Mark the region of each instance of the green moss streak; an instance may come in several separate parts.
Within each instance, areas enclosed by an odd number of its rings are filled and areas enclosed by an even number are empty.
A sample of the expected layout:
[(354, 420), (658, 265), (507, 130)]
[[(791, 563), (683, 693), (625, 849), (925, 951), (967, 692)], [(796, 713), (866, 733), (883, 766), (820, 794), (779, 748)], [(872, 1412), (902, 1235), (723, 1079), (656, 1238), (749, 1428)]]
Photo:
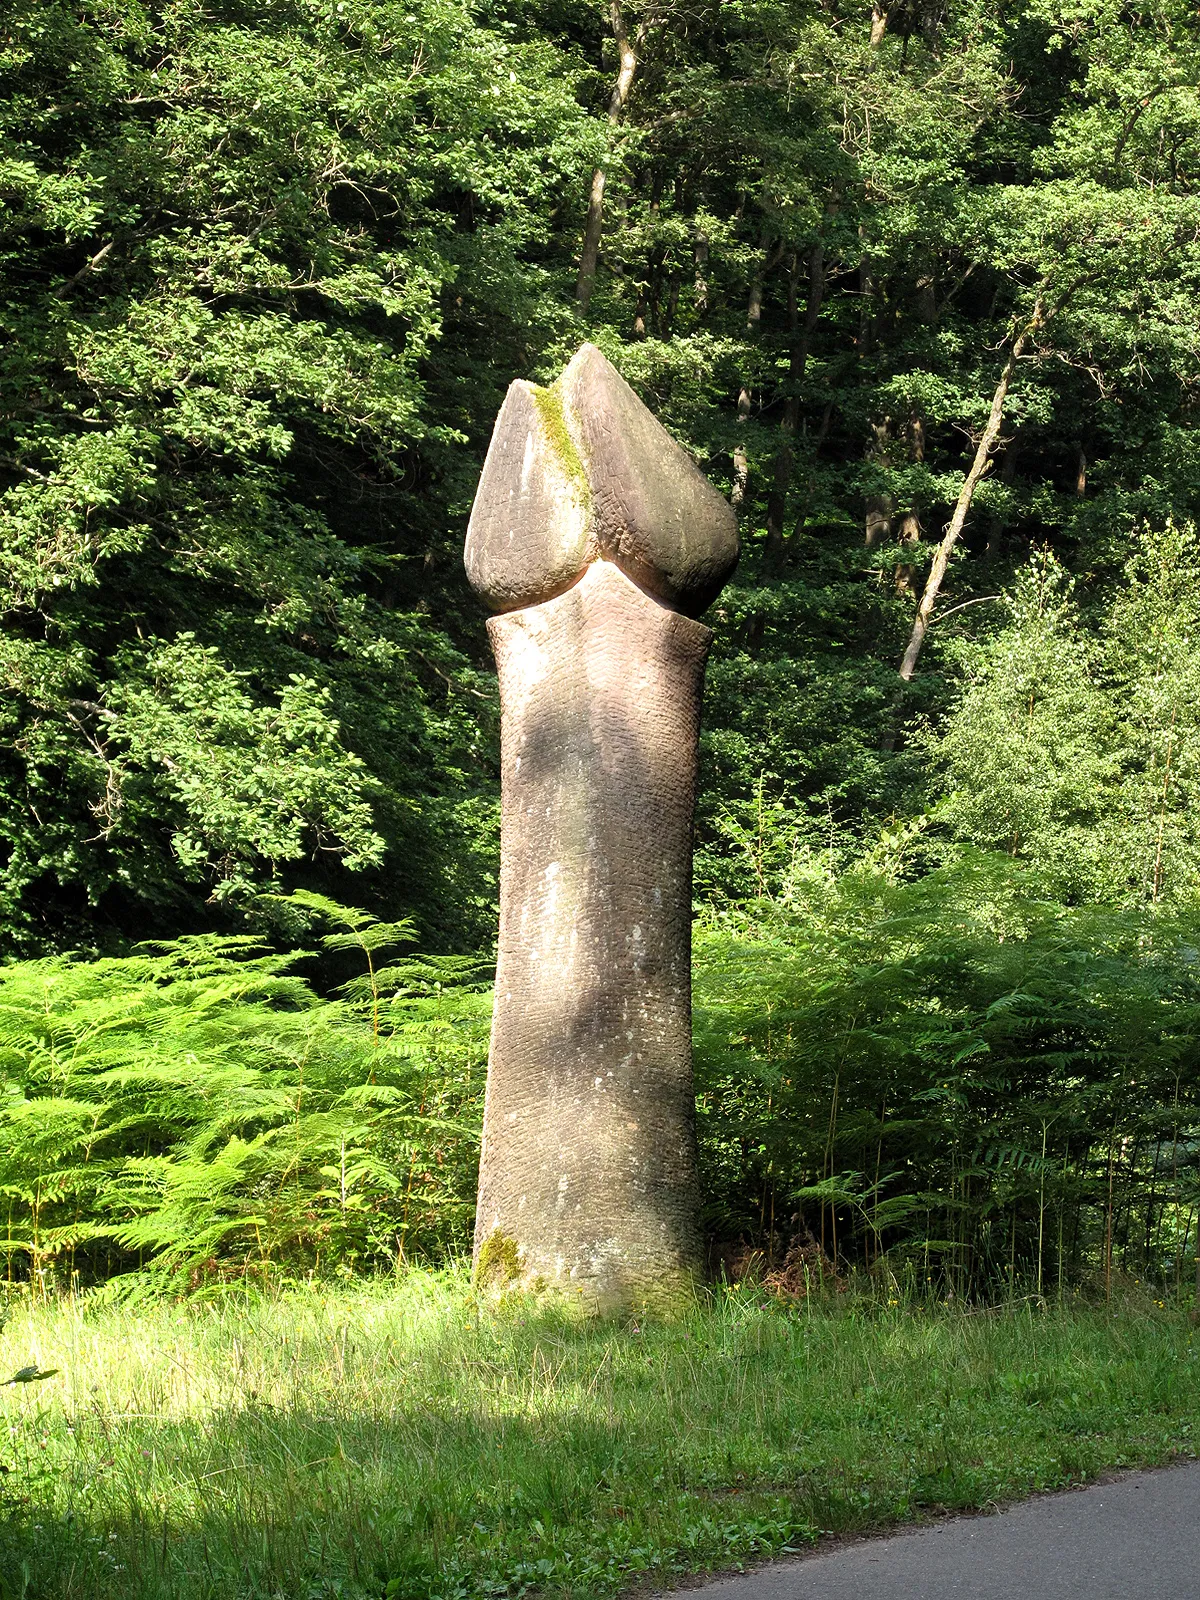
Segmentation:
[(587, 512), (591, 512), (591, 491), (586, 467), (568, 427), (563, 400), (557, 386), (546, 388), (530, 385), (534, 402), (555, 456)]
[(520, 1278), (522, 1266), (519, 1250), (515, 1241), (497, 1229), (481, 1244), (474, 1274), (475, 1283), (478, 1289), (500, 1289)]

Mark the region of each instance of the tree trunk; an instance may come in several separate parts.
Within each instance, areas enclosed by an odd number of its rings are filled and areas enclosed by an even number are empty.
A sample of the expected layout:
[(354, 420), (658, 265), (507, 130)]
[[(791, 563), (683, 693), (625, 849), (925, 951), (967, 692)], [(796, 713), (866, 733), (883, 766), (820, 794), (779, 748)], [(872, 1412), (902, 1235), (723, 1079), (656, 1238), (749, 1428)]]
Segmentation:
[[(781, 257), (782, 245), (770, 248), (770, 227), (764, 223), (759, 261), (751, 280), (747, 303), (746, 332), (748, 337), (756, 340), (761, 331), (761, 315), (766, 275)], [(738, 441), (733, 451), (734, 475), (731, 500), (734, 510), (739, 519), (743, 513), (748, 492), (749, 464), (744, 438)], [(737, 410), (740, 425), (744, 424), (750, 413), (752, 401), (748, 376), (740, 385)]]
[[(894, 569), (894, 584), (897, 592), (904, 595), (915, 596), (916, 577), (921, 531), (919, 508), (915, 504), (899, 518), (898, 541), (910, 558), (899, 561)], [(919, 411), (914, 407), (910, 414), (907, 430), (910, 458), (914, 463), (921, 464), (925, 459), (926, 439), (924, 421)]]
[[(748, 490), (749, 462), (744, 440), (739, 439), (733, 450), (733, 480), (730, 498), (735, 514), (740, 521), (744, 511)], [(739, 392), (737, 411), (739, 424), (744, 424), (749, 415), (751, 407), (751, 397), (749, 389), (743, 384)]]
[(789, 323), (790, 341), (788, 389), (781, 426), (783, 436), (776, 454), (767, 512), (767, 536), (763, 563), (769, 570), (777, 567), (782, 555), (787, 495), (790, 487), (794, 463), (793, 441), (799, 424), (800, 410), (799, 388), (805, 375), (812, 337), (819, 317), (825, 289), (824, 239), (818, 235), (809, 253), (807, 298), (803, 323), (799, 321), (796, 291), (796, 274), (793, 269), (789, 286)]
[(706, 312), (708, 308), (708, 278), (709, 238), (703, 230), (698, 228), (695, 233), (693, 246), (694, 262), (694, 275), (695, 307), (698, 312)]
[(952, 517), (936, 550), (917, 611), (910, 637), (899, 667), (900, 678), (908, 683), (914, 675), (934, 607), (952, 554), (963, 531), (976, 489), (987, 469), (1002, 426), (1004, 406), (1018, 362), (1032, 339), (1047, 319), (1044, 301), (1039, 294), (1032, 318), (1015, 340), (994, 393), (988, 419), (956, 503)]
[(920, 524), (918, 516), (913, 512), (908, 512), (901, 517), (898, 531), (899, 543), (912, 554), (915, 560), (898, 562), (894, 570), (894, 585), (899, 594), (914, 595), (916, 570), (915, 558), (920, 541)]
[[(864, 515), (864, 543), (867, 550), (889, 543), (895, 507), (891, 494), (885, 490), (866, 495)], [(867, 458), (876, 460), (885, 468), (891, 464), (892, 423), (890, 417), (885, 417), (881, 423), (871, 423), (871, 439), (867, 447)], [(882, 572), (878, 579), (882, 583)]]
[(782, 257), (783, 247), (781, 243), (770, 246), (770, 226), (764, 223), (761, 240), (759, 261), (751, 280), (747, 305), (746, 329), (748, 336), (757, 337), (761, 331), (761, 316), (765, 287), (765, 278)]
[[(576, 286), (576, 299), (582, 311), (587, 312), (595, 282), (603, 222), (603, 207), (606, 173), (604, 166), (596, 166), (591, 175), (588, 208), (581, 250), (579, 271)], [(618, 125), (628, 99), (637, 65), (637, 55), (627, 36), (620, 0), (610, 0), (610, 17), (613, 35), (617, 45), (619, 61), (618, 72), (611, 95), (607, 119), (610, 129)]]

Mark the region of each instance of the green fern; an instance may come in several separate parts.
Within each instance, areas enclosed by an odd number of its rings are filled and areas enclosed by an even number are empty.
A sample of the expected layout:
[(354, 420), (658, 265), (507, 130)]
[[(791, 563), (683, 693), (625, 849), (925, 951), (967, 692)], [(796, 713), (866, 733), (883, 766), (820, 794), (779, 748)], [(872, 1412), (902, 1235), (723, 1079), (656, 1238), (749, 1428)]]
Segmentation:
[[(0, 968), (0, 1220), (10, 1273), (44, 1276), (65, 1269), (92, 1276), (139, 1268), (192, 1280), (284, 1265), (295, 1271), (440, 1249), (461, 1235), (470, 1216), (488, 1010), (476, 969), (413, 962), (388, 978), (330, 1002), (289, 969), (293, 959), (262, 951), (251, 939), (203, 937), (143, 947), (127, 957), (91, 962), (62, 957)], [(381, 925), (310, 896), (306, 907), (342, 925), (325, 947), (373, 952), (412, 935), (405, 924)]]

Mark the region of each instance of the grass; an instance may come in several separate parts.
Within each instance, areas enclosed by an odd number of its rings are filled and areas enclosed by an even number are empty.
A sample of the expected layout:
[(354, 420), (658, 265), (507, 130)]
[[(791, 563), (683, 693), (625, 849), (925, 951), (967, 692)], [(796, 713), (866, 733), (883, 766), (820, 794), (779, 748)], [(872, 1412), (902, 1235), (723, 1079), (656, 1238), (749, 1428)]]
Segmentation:
[(0, 1389), (0, 1598), (30, 1600), (233, 1600), (254, 1597), (426, 1600), (432, 1596), (610, 1596), (646, 1574), (658, 1578), (802, 1547), (820, 1534), (910, 1519), (935, 1507), (969, 1508), (1083, 1480), (1106, 1469), (1189, 1454), (1200, 1413), (1200, 1368), (1186, 1314), (1147, 1300), (1110, 1309), (1018, 1307), (989, 1315), (858, 1302), (806, 1309), (730, 1292), (673, 1324), (578, 1324), (518, 1302), (493, 1316), (477, 1308), (462, 1277), (413, 1272), (397, 1282), (293, 1290), (277, 1296), (123, 1306), (88, 1298), (15, 1306), (0, 1340), (0, 1364), (8, 1374), (34, 1363), (58, 1375)]

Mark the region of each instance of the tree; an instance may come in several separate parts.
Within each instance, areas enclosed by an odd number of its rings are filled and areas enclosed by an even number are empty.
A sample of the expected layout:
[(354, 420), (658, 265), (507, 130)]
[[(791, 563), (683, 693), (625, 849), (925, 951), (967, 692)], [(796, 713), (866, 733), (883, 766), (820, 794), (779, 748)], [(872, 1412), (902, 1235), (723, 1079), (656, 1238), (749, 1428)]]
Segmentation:
[(959, 645), (965, 684), (943, 725), (928, 735), (924, 746), (945, 789), (938, 813), (956, 836), (1030, 864), (1050, 894), (1073, 903), (1193, 906), (1200, 861), (1190, 824), (1200, 747), (1197, 717), (1200, 695), (1192, 643), (1200, 618), (1200, 553), (1194, 527), (1142, 534), (1126, 564), (1125, 581), (1101, 609), (1082, 615), (1073, 581), (1049, 552), (1038, 553), (1006, 597), (1007, 623), (975, 646)]
[[(319, 12), (303, 0), (254, 9), (225, 0), (214, 13), (17, 6), (7, 16), (2, 294), (8, 339), (0, 372), (9, 728), (0, 763), (11, 840), (0, 878), (16, 940), (115, 939), (152, 912), (164, 929), (234, 918), (253, 890), (283, 878), (418, 915), (441, 943), (486, 941), (495, 893), (495, 701), (485, 637), (460, 571), (461, 541), (492, 418), (512, 377), (549, 378), (581, 339), (581, 265), (588, 264), (587, 331), (714, 480), (741, 496), (742, 566), (716, 612), (699, 825), (704, 892), (736, 899), (748, 886), (735, 845), (766, 805), (844, 840), (921, 801), (920, 753), (895, 738), (896, 667), (919, 634), (920, 659), (901, 708), (915, 720), (951, 699), (956, 637), (988, 631), (988, 607), (1037, 545), (1101, 584), (1119, 583), (1136, 530), (1196, 514), (1196, 19), (1175, 0), (1132, 15), (1102, 0), (1083, 18), (1054, 0), (1009, 8), (767, 0), (671, 7), (622, 0), (617, 27), (638, 64), (621, 68), (610, 6), (586, 0), (430, 0)], [(215, 708), (191, 704), (192, 770), (227, 774), (219, 835), (187, 806), (197, 799), (120, 720), (181, 634), (230, 674), (260, 721), (303, 702), (309, 743), (272, 767), (278, 839), (253, 820), (228, 747), (205, 746)], [(193, 656), (188, 693), (215, 693), (220, 674)]]
[(8, 942), (108, 938), (156, 916), (171, 931), (296, 873), (335, 883), (344, 869), (375, 871), (371, 892), (413, 907), (441, 940), (475, 942), (490, 897), (489, 687), (461, 652), (478, 631), (443, 549), (454, 541), (438, 508), (470, 474), (457, 459), (477, 419), (478, 368), (456, 356), (430, 361), (449, 316), (486, 326), (498, 357), (534, 323), (544, 274), (533, 259), (560, 174), (575, 174), (586, 141), (573, 61), (456, 3), (345, 6), (324, 12), (290, 0), (270, 8), (16, 6), (6, 13), (0, 304), (6, 338), (0, 377), (0, 583), (6, 711), (0, 778), (6, 845), (0, 883)]

